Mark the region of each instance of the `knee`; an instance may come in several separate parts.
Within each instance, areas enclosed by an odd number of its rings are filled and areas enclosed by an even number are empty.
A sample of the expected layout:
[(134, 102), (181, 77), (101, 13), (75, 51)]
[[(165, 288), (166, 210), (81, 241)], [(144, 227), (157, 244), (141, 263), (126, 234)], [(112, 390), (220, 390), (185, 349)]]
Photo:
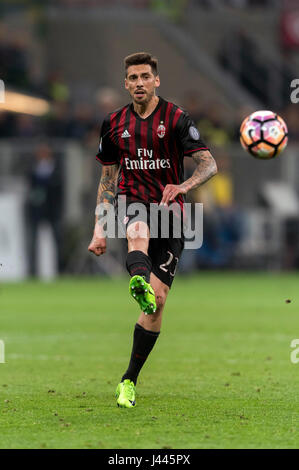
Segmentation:
[(160, 290), (155, 292), (155, 296), (157, 308), (157, 312), (159, 312), (163, 310), (166, 301), (167, 295), (167, 293), (162, 290)]
[(141, 251), (146, 251), (147, 249), (148, 243), (146, 239), (139, 237), (133, 237), (127, 236), (128, 244), (130, 251), (138, 250)]
[(141, 325), (146, 329), (154, 331), (160, 331), (160, 329), (162, 318), (163, 309), (166, 301), (167, 295), (167, 290), (163, 291), (165, 290), (158, 288), (160, 289), (154, 289), (155, 291), (156, 306), (157, 306), (155, 313), (148, 315), (144, 314), (142, 319), (141, 320)]
[(128, 242), (128, 246), (129, 252), (132, 251), (141, 251), (147, 254), (149, 241), (146, 237), (132, 236), (128, 234), (127, 237)]
[(154, 324), (158, 321), (160, 321), (160, 317), (161, 317), (166, 300), (167, 295), (163, 292), (157, 291), (159, 292), (155, 292), (156, 308), (157, 306), (155, 313), (146, 316), (147, 318), (148, 323), (153, 324)]
[(138, 246), (145, 243), (148, 243), (149, 235), (149, 231), (148, 226), (144, 223), (140, 221), (140, 222), (133, 223), (128, 227), (127, 232), (127, 237), (128, 243), (132, 246)]

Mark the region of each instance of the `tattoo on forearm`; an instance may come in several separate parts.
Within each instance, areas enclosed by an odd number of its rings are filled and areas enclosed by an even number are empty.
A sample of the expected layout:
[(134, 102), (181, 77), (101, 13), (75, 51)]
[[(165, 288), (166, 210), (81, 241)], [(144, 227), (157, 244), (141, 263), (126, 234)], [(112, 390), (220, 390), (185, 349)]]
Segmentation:
[(192, 154), (193, 160), (197, 163), (197, 167), (191, 177), (184, 182), (181, 186), (188, 192), (189, 190), (194, 189), (204, 183), (217, 173), (217, 166), (215, 161), (213, 157), (209, 151), (206, 150), (202, 151), (198, 151)]
[[(113, 204), (116, 191), (116, 186), (118, 174), (118, 165), (111, 165), (107, 166), (103, 166), (102, 173), (98, 189), (97, 200), (97, 206), (100, 204)], [(96, 221), (99, 219), (96, 217)]]

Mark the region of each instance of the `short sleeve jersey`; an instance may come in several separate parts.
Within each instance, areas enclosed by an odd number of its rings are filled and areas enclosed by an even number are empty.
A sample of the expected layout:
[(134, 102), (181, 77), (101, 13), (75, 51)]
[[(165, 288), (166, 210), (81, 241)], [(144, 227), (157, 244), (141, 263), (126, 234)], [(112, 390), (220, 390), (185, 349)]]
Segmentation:
[[(135, 112), (133, 104), (129, 104), (107, 116), (102, 125), (99, 150), (96, 158), (104, 165), (118, 164), (119, 168), (118, 188), (117, 195), (125, 195), (131, 201), (138, 201), (146, 203), (160, 203), (164, 189), (167, 184), (181, 184), (184, 180), (184, 168), (183, 164), (184, 156), (190, 156), (194, 152), (201, 150), (209, 150), (201, 138), (200, 134), (188, 113), (178, 106), (159, 97), (159, 102), (151, 115), (144, 119)], [(184, 198), (180, 195), (175, 199), (182, 206)]]

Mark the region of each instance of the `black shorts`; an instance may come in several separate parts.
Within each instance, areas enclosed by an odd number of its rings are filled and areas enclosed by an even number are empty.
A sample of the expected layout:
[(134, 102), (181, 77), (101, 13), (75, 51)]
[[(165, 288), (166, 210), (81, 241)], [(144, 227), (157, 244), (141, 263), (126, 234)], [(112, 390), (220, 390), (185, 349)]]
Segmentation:
[[(184, 248), (184, 239), (183, 230), (180, 238), (174, 238), (172, 235), (172, 226), (169, 230), (171, 236), (167, 238), (157, 237), (159, 238), (150, 238), (148, 252), (148, 254), (152, 262), (152, 272), (164, 283), (170, 288), (174, 279), (177, 269), (178, 263)], [(127, 215), (119, 219), (122, 229), (126, 234), (127, 229), (131, 222), (135, 222), (140, 219), (134, 215)], [(151, 223), (149, 213), (148, 211), (147, 214), (146, 220), (141, 216), (140, 220), (145, 221), (151, 230)], [(158, 226), (158, 233), (161, 234)]]
[(152, 261), (152, 272), (164, 283), (170, 288), (174, 279), (176, 273), (179, 260), (184, 247), (184, 242), (183, 238), (170, 238), (168, 239), (164, 238), (150, 239), (149, 243), (149, 247), (148, 254)]

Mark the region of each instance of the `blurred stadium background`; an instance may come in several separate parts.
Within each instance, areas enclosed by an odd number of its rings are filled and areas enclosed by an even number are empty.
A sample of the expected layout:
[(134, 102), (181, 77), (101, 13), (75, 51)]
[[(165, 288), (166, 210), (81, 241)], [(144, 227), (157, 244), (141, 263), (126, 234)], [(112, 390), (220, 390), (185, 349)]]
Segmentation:
[[(0, 78), (5, 84), (5, 102), (0, 104), (0, 280), (19, 280), (34, 276), (48, 280), (59, 275), (91, 275), (118, 276), (124, 272), (124, 248), (120, 241), (111, 241), (109, 253), (98, 260), (87, 251), (93, 228), (96, 192), (101, 170), (95, 160), (101, 123), (104, 115), (129, 101), (123, 86), (123, 58), (130, 53), (143, 50), (153, 53), (159, 59), (161, 82), (160, 95), (186, 108), (196, 122), (218, 163), (219, 174), (202, 188), (189, 195), (189, 200), (204, 203), (204, 242), (201, 249), (185, 251), (180, 268), (181, 275), (203, 269), (294, 270), (299, 269), (299, 182), (299, 107), (290, 100), (291, 82), (296, 76), (299, 64), (299, 9), (297, 1), (253, 0), (50, 0), (42, 2), (31, 0), (2, 0), (0, 8)], [(238, 132), (242, 119), (257, 109), (270, 109), (281, 114), (289, 127), (289, 144), (285, 152), (273, 161), (259, 161), (244, 153), (239, 143)], [(193, 165), (186, 161), (186, 176), (192, 172)]]

